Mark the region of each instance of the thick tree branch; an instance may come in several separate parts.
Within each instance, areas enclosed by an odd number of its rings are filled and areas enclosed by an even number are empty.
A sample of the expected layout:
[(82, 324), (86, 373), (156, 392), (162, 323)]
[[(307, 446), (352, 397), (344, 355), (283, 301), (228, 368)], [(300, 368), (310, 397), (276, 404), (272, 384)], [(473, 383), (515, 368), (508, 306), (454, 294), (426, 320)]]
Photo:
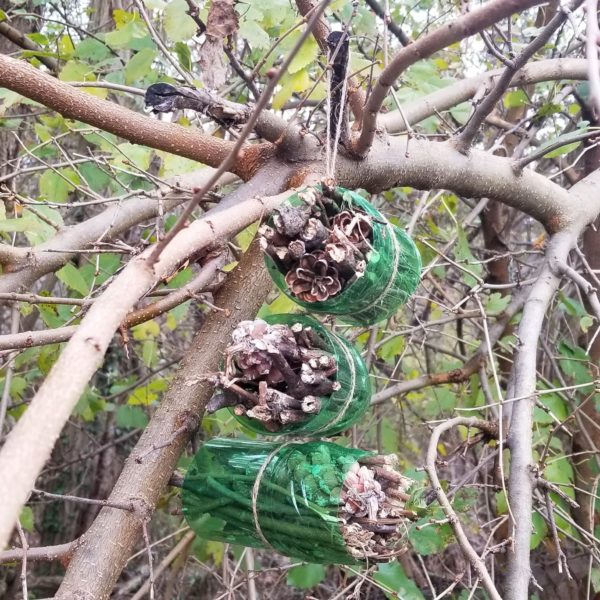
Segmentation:
[[(132, 498), (140, 498), (148, 508), (148, 515), (153, 511), (165, 488), (189, 439), (189, 435), (182, 435), (170, 445), (152, 453), (152, 459), (137, 463), (134, 457), (144, 453), (179, 428), (182, 421), (193, 415), (200, 420), (206, 403), (212, 394), (212, 388), (199, 375), (217, 370), (222, 354), (232, 331), (240, 320), (253, 318), (271, 288), (271, 283), (265, 269), (261, 252), (257, 244), (253, 244), (236, 270), (229, 276), (215, 301), (230, 312), (211, 313), (196, 336), (167, 392), (127, 462), (111, 495), (110, 500), (123, 501)], [(141, 523), (134, 514), (121, 511), (102, 510), (86, 536), (84, 543), (76, 550), (67, 570), (64, 580), (56, 596), (58, 600), (84, 599), (104, 600), (108, 598), (112, 588), (141, 534)]]
[[(497, 69), (466, 79), (460, 80), (448, 86), (403, 105), (402, 111), (409, 125), (413, 125), (427, 118), (435, 115), (472, 98), (483, 86), (489, 87), (491, 81), (502, 75), (504, 69)], [(511, 79), (509, 87), (519, 87), (546, 81), (567, 80), (584, 80), (588, 77), (586, 60), (574, 58), (557, 58), (537, 61), (526, 65)], [(377, 124), (390, 133), (399, 133), (407, 130), (402, 114), (398, 111), (392, 111), (380, 115)]]
[[(40, 71), (23, 61), (0, 55), (0, 85), (38, 102), (56, 111), (65, 117), (83, 122), (119, 136), (132, 142), (183, 156), (214, 167), (219, 166), (233, 147), (233, 143), (203, 133), (191, 128), (186, 128), (176, 124), (159, 121), (83, 92)], [(268, 151), (268, 146), (247, 146), (243, 149), (231, 170), (245, 180), (249, 179), (258, 168), (257, 157)]]
[(386, 69), (382, 72), (373, 89), (365, 106), (360, 135), (354, 140), (353, 151), (358, 156), (365, 156), (373, 142), (377, 127), (377, 117), (386, 96), (390, 88), (402, 73), (411, 65), (430, 56), (436, 52), (448, 46), (474, 34), (511, 15), (541, 3), (541, 0), (491, 0), (484, 5), (471, 11), (424, 36), (400, 50)]
[[(376, 141), (367, 161), (354, 160), (343, 156), (338, 157), (336, 177), (341, 184), (351, 188), (362, 187), (373, 192), (405, 184), (420, 189), (447, 189), (463, 196), (477, 198), (490, 197), (523, 211), (538, 220), (552, 233), (564, 227), (582, 211), (586, 211), (590, 206), (589, 201), (584, 205), (570, 193), (541, 175), (527, 169), (518, 175), (513, 171), (510, 159), (475, 150), (466, 156), (455, 150), (449, 142), (432, 142), (415, 139), (408, 140), (404, 137), (394, 137), (383, 141)], [(435, 161), (430, 160), (435, 155)]]
[(562, 265), (566, 264), (568, 255), (583, 230), (600, 212), (600, 170), (596, 170), (571, 188), (571, 193), (579, 202), (579, 207), (569, 225), (551, 238), (547, 249), (545, 261), (527, 299), (517, 333), (518, 347), (512, 373), (512, 395), (506, 399), (521, 398), (509, 404), (510, 420), (508, 443), (511, 453), (510, 473), (508, 483), (508, 498), (514, 518), (514, 548), (508, 555), (508, 566), (505, 579), (506, 600), (523, 600), (527, 599), (531, 575), (530, 552), (532, 497), (535, 483), (532, 435), (537, 369), (537, 348), (546, 311), (560, 283)]
[[(91, 376), (102, 363), (104, 355), (115, 332), (132, 306), (159, 281), (172, 273), (185, 258), (215, 243), (220, 243), (269, 212), (290, 194), (283, 194), (267, 198), (251, 198), (241, 203), (230, 202), (210, 211), (179, 233), (165, 249), (157, 262), (149, 263), (153, 247), (134, 258), (92, 306), (31, 402), (27, 410), (10, 433), (0, 453), (0, 496), (5, 500), (0, 520), (0, 546), (6, 544), (20, 510), (34, 484), (36, 478), (51, 453), (54, 444)], [(29, 460), (24, 465), (20, 459), (26, 451)], [(272, 189), (281, 187), (281, 181), (271, 182)], [(244, 191), (243, 186), (237, 190), (236, 201)]]

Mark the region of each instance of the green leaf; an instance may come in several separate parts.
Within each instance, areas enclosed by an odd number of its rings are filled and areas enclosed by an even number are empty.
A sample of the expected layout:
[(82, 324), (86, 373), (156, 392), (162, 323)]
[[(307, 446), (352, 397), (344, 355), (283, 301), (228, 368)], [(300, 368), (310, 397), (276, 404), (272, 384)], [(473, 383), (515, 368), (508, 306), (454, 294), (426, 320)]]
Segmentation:
[(153, 339), (160, 334), (160, 326), (156, 320), (150, 320), (135, 326), (132, 328), (133, 334), (133, 339), (140, 341), (151, 339)]
[[(540, 394), (539, 399), (540, 403), (544, 405), (560, 422), (566, 419), (568, 415), (568, 406), (560, 396), (551, 392), (550, 394)], [(539, 424), (548, 424), (556, 422), (551, 415), (536, 406), (534, 409), (534, 421)]]
[(552, 483), (559, 484), (572, 484), (574, 477), (574, 471), (570, 462), (566, 456), (559, 456), (559, 457), (552, 459), (547, 465), (544, 470), (544, 478)]
[[(457, 228), (457, 241), (455, 249), (455, 258), (465, 269), (473, 273), (474, 275), (481, 276), (482, 270), (481, 264), (477, 264), (475, 258), (471, 252), (465, 232), (461, 228)], [(475, 277), (466, 272), (461, 270), (462, 276), (466, 284), (472, 287), (477, 283)]]
[(381, 359), (385, 360), (389, 360), (395, 357), (401, 355), (405, 347), (405, 342), (404, 337), (399, 335), (394, 337), (385, 343), (377, 350), (377, 354)]
[(316, 41), (314, 37), (310, 36), (302, 45), (290, 64), (288, 70), (290, 73), (294, 73), (306, 67), (315, 61), (319, 53), (319, 49)]
[(136, 170), (131, 166), (133, 165), (142, 171), (147, 171), (151, 161), (153, 149), (147, 147), (128, 143), (123, 143), (118, 145), (119, 152), (113, 151), (115, 156), (114, 165), (130, 170)]
[(85, 180), (91, 189), (97, 192), (104, 191), (112, 179), (108, 174), (92, 162), (84, 163), (78, 166), (81, 175)]
[(577, 140), (575, 139), (588, 130), (588, 125), (579, 128), (575, 131), (562, 135), (561, 135), (542, 144), (536, 152), (539, 152), (556, 144), (561, 142), (561, 146), (544, 154), (544, 157), (549, 158), (560, 156), (569, 153), (581, 144), (582, 140)]
[(532, 534), (530, 542), (530, 549), (532, 550), (538, 547), (540, 543), (544, 540), (548, 532), (548, 530), (545, 519), (538, 513), (534, 512), (532, 515)]
[(58, 172), (49, 169), (44, 171), (39, 180), (39, 192), (45, 199), (51, 202), (63, 203), (67, 200), (69, 193), (75, 189), (73, 185), (60, 176)]
[(240, 24), (239, 31), (239, 36), (249, 43), (253, 50), (268, 49), (272, 43), (269, 35), (255, 20), (245, 20)]
[(586, 315), (580, 318), (580, 327), (581, 329), (584, 333), (588, 331), (590, 327), (594, 324), (594, 319), (588, 315)]
[(187, 14), (188, 6), (185, 0), (172, 0), (165, 9), (164, 14), (164, 20), (163, 25), (168, 38), (173, 42), (186, 41), (192, 38), (195, 34), (197, 30), (197, 26), (193, 19)]
[(510, 302), (512, 296), (508, 295), (503, 296), (497, 292), (491, 294), (487, 299), (485, 306), (485, 311), (487, 315), (497, 315), (502, 313)]
[(386, 597), (390, 598), (406, 600), (425, 600), (423, 595), (413, 580), (406, 575), (401, 565), (396, 561), (388, 563), (379, 564), (376, 571), (373, 576), (374, 580), (386, 588), (385, 593)]
[(127, 429), (144, 428), (147, 424), (149, 420), (143, 409), (137, 406), (127, 405), (120, 405), (115, 414), (116, 422), (117, 426), (123, 428)]
[[(416, 552), (423, 556), (427, 556), (438, 552), (442, 550), (449, 544), (452, 539), (452, 532), (449, 525), (436, 525), (430, 524), (430, 517), (425, 517), (413, 525), (409, 531), (409, 539)], [(422, 528), (417, 530), (416, 525)]]
[(559, 291), (560, 304), (569, 315), (575, 317), (581, 317), (588, 314), (587, 312), (581, 303), (575, 299), (567, 296), (562, 292)]
[(160, 176), (166, 178), (191, 172), (199, 168), (199, 164), (195, 161), (166, 152), (160, 151), (156, 151), (157, 155), (162, 159), (160, 174)]
[(146, 48), (136, 53), (127, 64), (124, 70), (125, 79), (125, 83), (129, 85), (139, 80), (141, 80), (151, 71), (151, 67), (154, 60), (156, 58), (157, 52), (153, 49)]
[(39, 232), (44, 230), (44, 224), (40, 221), (32, 216), (25, 217), (14, 219), (0, 219), (0, 232)]
[(114, 9), (113, 15), (117, 28), (116, 30), (109, 32), (104, 36), (104, 40), (111, 48), (118, 49), (126, 48), (131, 42), (147, 37), (148, 33), (145, 25), (141, 20), (137, 13), (132, 13), (119, 9)]
[(593, 586), (594, 593), (598, 593), (600, 590), (600, 568), (596, 567), (595, 567), (593, 568), (592, 568), (590, 576), (591, 580), (592, 588)]
[(320, 583), (325, 578), (326, 572), (326, 566), (319, 564), (313, 564), (309, 563), (291, 568), (288, 572), (287, 579), (287, 584), (294, 587), (302, 589), (307, 589), (312, 588)]
[(107, 45), (96, 39), (92, 38), (87, 38), (78, 44), (75, 50), (75, 57), (80, 59), (87, 60), (94, 62), (98, 62), (108, 58), (111, 54), (110, 50)]
[(60, 37), (58, 41), (58, 51), (60, 58), (64, 59), (68, 59), (72, 58), (75, 49), (71, 37), (66, 34)]
[(561, 147), (549, 152), (543, 156), (546, 158), (552, 158), (560, 156), (565, 155), (571, 152), (581, 145), (581, 141), (570, 143), (561, 146)]
[(562, 357), (558, 359), (563, 372), (573, 379), (576, 384), (583, 384), (593, 381), (593, 377), (590, 371), (591, 364), (589, 357), (581, 347), (573, 347), (562, 341), (559, 345), (559, 352)]
[(180, 66), (187, 71), (191, 73), (192, 65), (192, 61), (191, 52), (189, 46), (183, 42), (176, 42), (175, 47), (175, 52), (178, 58)]
[(90, 290), (89, 286), (80, 272), (72, 263), (68, 263), (56, 273), (57, 277), (61, 281), (71, 289), (74, 290), (83, 296), (86, 296)]
[(34, 531), (34, 517), (32, 509), (28, 506), (24, 506), (22, 509), (19, 517), (19, 521), (23, 529), (31, 533)]
[(513, 90), (505, 94), (503, 101), (505, 108), (516, 108), (521, 107), (528, 104), (529, 100), (527, 96), (523, 90)]
[(470, 103), (465, 102), (451, 108), (449, 111), (451, 115), (459, 124), (464, 125), (468, 120), (472, 112), (472, 107)]
[(93, 73), (93, 69), (88, 63), (72, 60), (67, 62), (60, 72), (59, 79), (63, 81), (73, 81), (82, 82), (87, 81), (89, 76), (93, 79), (96, 79)]
[(303, 92), (310, 88), (310, 78), (308, 72), (304, 69), (293, 74), (284, 76), (281, 81), (282, 86), (281, 90), (276, 93), (273, 99), (272, 105), (274, 109), (279, 110), (290, 98), (294, 92)]

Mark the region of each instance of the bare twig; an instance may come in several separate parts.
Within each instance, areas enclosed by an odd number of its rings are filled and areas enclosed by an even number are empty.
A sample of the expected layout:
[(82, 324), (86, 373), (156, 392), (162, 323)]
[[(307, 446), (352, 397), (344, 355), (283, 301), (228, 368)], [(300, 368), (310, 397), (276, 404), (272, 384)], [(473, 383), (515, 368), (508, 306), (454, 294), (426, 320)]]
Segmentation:
[(17, 521), (16, 527), (21, 543), (22, 550), (21, 573), (20, 577), (21, 581), (22, 589), (23, 600), (28, 600), (27, 577), (27, 554), (29, 547), (24, 531), (19, 521)]
[(86, 504), (114, 508), (126, 511), (135, 511), (135, 506), (131, 503), (114, 502), (109, 500), (100, 500), (80, 497), (69, 495), (57, 494), (51, 493), (36, 489), (31, 492), (41, 498)]
[[(536, 52), (543, 47), (558, 28), (563, 24), (567, 17), (564, 11), (559, 10), (549, 23), (542, 31), (506, 68), (495, 85), (489, 92), (478, 106), (458, 137), (454, 142), (455, 147), (461, 152), (467, 152), (484, 120), (492, 111), (508, 87), (516, 72), (523, 67)], [(578, 0), (572, 3), (571, 8), (575, 7), (583, 0)]]
[(474, 418), (457, 417), (448, 420), (434, 428), (429, 442), (425, 469), (436, 494), (437, 499), (449, 521), (462, 552), (477, 574), (487, 592), (492, 600), (502, 600), (482, 558), (476, 552), (466, 536), (459, 519), (441, 485), (437, 472), (436, 466), (437, 452), (440, 436), (446, 431), (460, 425), (488, 430), (492, 426), (489, 422)]
[(371, 93), (365, 107), (360, 135), (353, 143), (353, 150), (356, 155), (365, 156), (372, 144), (377, 128), (377, 116), (388, 92), (400, 75), (411, 65), (430, 56), (435, 52), (449, 45), (476, 33), (516, 11), (521, 11), (541, 3), (539, 0), (492, 0), (426, 35), (399, 51), (386, 69), (382, 72)]
[[(153, 571), (154, 575), (154, 581), (156, 581), (168, 567), (178, 556), (187, 552), (197, 535), (192, 531), (188, 531), (182, 538), (162, 560)], [(150, 580), (147, 580), (142, 586), (131, 598), (131, 600), (142, 600), (146, 594), (150, 591)]]
[(142, 520), (142, 533), (147, 552), (149, 568), (149, 596), (150, 600), (154, 600), (155, 596), (154, 581), (155, 583), (153, 564), (153, 559), (151, 547), (147, 529), (147, 520)]
[(586, 44), (586, 54), (588, 66), (588, 78), (590, 89), (590, 96), (596, 118), (600, 115), (600, 63), (598, 55), (598, 43), (600, 39), (600, 29), (598, 23), (598, 0), (586, 0), (587, 27)]
[(289, 66), (325, 10), (331, 0), (322, 0), (318, 7), (309, 20), (305, 29), (301, 35), (275, 75), (271, 77), (255, 106), (252, 114), (246, 123), (229, 154), (225, 156), (208, 183), (196, 192), (177, 221), (165, 236), (156, 244), (149, 257), (149, 265), (154, 264), (159, 258), (162, 252), (170, 242), (182, 229), (195, 208), (216, 183), (221, 175), (230, 170), (236, 162), (238, 154), (241, 150), (246, 140), (251, 133), (262, 111), (267, 105), (281, 77), (286, 73)]
[(569, 581), (573, 579), (569, 569), (567, 558), (561, 546), (555, 521), (552, 502), (549, 491), (545, 490), (544, 495), (546, 506), (547, 516), (550, 526), (552, 536), (558, 557), (558, 570), (561, 575), (563, 572), (563, 567)]

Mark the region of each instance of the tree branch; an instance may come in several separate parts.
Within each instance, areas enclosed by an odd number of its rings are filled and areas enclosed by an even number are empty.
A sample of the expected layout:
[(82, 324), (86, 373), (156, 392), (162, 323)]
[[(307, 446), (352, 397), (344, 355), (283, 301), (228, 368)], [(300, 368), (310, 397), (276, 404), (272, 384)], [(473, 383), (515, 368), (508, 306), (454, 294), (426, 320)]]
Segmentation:
[(353, 141), (352, 150), (359, 157), (365, 156), (371, 147), (376, 132), (378, 115), (389, 89), (403, 72), (411, 65), (430, 56), (436, 52), (448, 46), (474, 34), (517, 11), (521, 11), (541, 3), (541, 0), (491, 0), (484, 5), (471, 11), (424, 36), (399, 51), (386, 69), (382, 72), (373, 89), (365, 106), (360, 135)]
[(454, 532), (455, 536), (464, 556), (469, 561), (490, 597), (494, 600), (502, 600), (486, 567), (484, 561), (476, 552), (466, 536), (459, 519), (443, 489), (436, 470), (437, 451), (440, 437), (442, 433), (460, 425), (479, 428), (485, 431), (489, 431), (490, 423), (474, 417), (458, 417), (448, 420), (433, 429), (428, 448), (425, 469), (433, 487), (437, 498)]
[[(266, 198), (251, 198), (242, 203), (228, 202), (210, 211), (179, 233), (165, 249), (158, 261), (148, 266), (153, 247), (133, 259), (92, 306), (29, 405), (28, 409), (10, 433), (0, 453), (0, 495), (5, 501), (0, 520), (0, 547), (6, 543), (23, 504), (45, 462), (49, 457), (55, 442), (91, 376), (100, 365), (113, 335), (131, 307), (160, 280), (172, 273), (185, 258), (215, 243), (220, 243), (269, 212), (290, 194), (283, 194)], [(29, 454), (25, 465), (20, 459), (25, 451)], [(245, 191), (243, 186), (236, 191), (236, 198)], [(270, 185), (279, 187), (282, 183), (279, 179)]]
[[(503, 69), (497, 69), (466, 79), (460, 80), (439, 90), (403, 105), (402, 110), (409, 125), (413, 125), (427, 118), (435, 115), (472, 98), (482, 86), (487, 86), (491, 80), (502, 75)], [(519, 87), (546, 81), (565, 80), (585, 80), (588, 76), (586, 59), (573, 58), (557, 58), (537, 61), (526, 65), (511, 79), (509, 87)], [(378, 125), (392, 133), (399, 133), (407, 130), (403, 115), (397, 110), (382, 114), (378, 117)]]
[[(193, 189), (205, 185), (214, 172), (212, 168), (205, 168), (169, 180), (168, 185), (162, 186), (150, 197), (142, 196), (128, 199), (126, 203), (112, 205), (99, 214), (73, 226), (64, 227), (52, 238), (46, 242), (35, 247), (21, 248), (6, 247), (10, 252), (5, 254), (6, 261), (4, 273), (0, 277), (0, 292), (7, 293), (22, 289), (27, 289), (39, 278), (62, 267), (82, 249), (87, 249), (99, 240), (110, 241), (133, 226), (157, 216), (160, 211), (169, 211), (188, 200)], [(220, 180), (220, 184), (231, 183), (236, 177), (227, 174)], [(2, 250), (0, 245), (0, 258), (2, 258)]]
[[(18, 46), (26, 50), (34, 52), (39, 52), (41, 51), (40, 47), (23, 33), (10, 25), (7, 21), (0, 22), (0, 35), (2, 35)], [(35, 57), (56, 75), (60, 71), (59, 62), (54, 58), (41, 55)]]
[(532, 496), (535, 483), (533, 470), (535, 465), (532, 452), (532, 435), (537, 369), (537, 347), (546, 311), (560, 283), (561, 265), (565, 265), (570, 251), (576, 244), (578, 237), (586, 226), (595, 219), (600, 211), (599, 201), (588, 202), (590, 198), (598, 198), (597, 190), (600, 185), (600, 168), (573, 186), (570, 191), (572, 196), (579, 204), (568, 226), (551, 238), (547, 248), (545, 261), (527, 299), (517, 333), (519, 343), (511, 375), (512, 380), (511, 395), (506, 399), (519, 398), (507, 406), (510, 419), (508, 443), (511, 453), (510, 473), (508, 483), (508, 498), (514, 517), (514, 549), (509, 553), (506, 577), (506, 600), (521, 600), (528, 597), (528, 591), (531, 574), (530, 563), (530, 551)]
[[(233, 143), (203, 133), (191, 128), (186, 128), (176, 124), (155, 120), (111, 102), (103, 100), (79, 90), (40, 71), (23, 61), (0, 55), (0, 85), (38, 102), (56, 111), (65, 117), (83, 122), (119, 136), (131, 142), (166, 151), (215, 167), (219, 166), (233, 147)], [(245, 180), (249, 179), (260, 165), (256, 164), (257, 156), (265, 153), (267, 147), (258, 145), (244, 147), (231, 170)]]
[[(230, 312), (211, 313), (194, 339), (178, 372), (126, 464), (110, 497), (111, 500), (123, 501), (133, 497), (143, 499), (150, 513), (154, 509), (177, 464), (179, 458), (190, 436), (180, 436), (168, 447), (153, 452), (152, 459), (139, 464), (134, 460), (135, 456), (141, 455), (179, 428), (182, 421), (195, 414), (201, 420), (205, 404), (213, 394), (212, 386), (201, 378), (199, 374), (216, 371), (223, 352), (232, 331), (241, 320), (253, 318), (271, 288), (271, 282), (264, 265), (260, 249), (255, 242), (243, 257), (238, 267), (227, 279), (216, 299), (218, 304)], [(102, 510), (86, 535), (85, 542), (76, 551), (69, 565), (63, 582), (56, 596), (57, 600), (70, 600), (74, 597), (99, 600), (108, 598), (112, 588), (141, 534), (141, 523), (132, 513)]]
[[(567, 13), (560, 9), (542, 31), (504, 70), (502, 74), (494, 86), (483, 99), (476, 109), (458, 137), (453, 142), (458, 151), (463, 153), (467, 152), (473, 141), (481, 125), (493, 110), (497, 103), (508, 88), (514, 76), (529, 60), (535, 53), (545, 45), (556, 31), (567, 19)], [(582, 0), (573, 1), (567, 10), (571, 10), (577, 7)]]
[(389, 30), (399, 41), (404, 46), (410, 45), (411, 41), (406, 34), (385, 12), (377, 0), (366, 0), (366, 3), (381, 20), (385, 21)]
[[(418, 189), (448, 189), (462, 196), (474, 198), (490, 197), (523, 211), (538, 220), (551, 232), (562, 229), (583, 210), (592, 214), (596, 202), (586, 202), (585, 206), (570, 193), (541, 175), (527, 169), (516, 175), (510, 159), (475, 150), (466, 156), (455, 150), (449, 142), (432, 142), (412, 138), (410, 142), (404, 137), (392, 137), (384, 141), (376, 140), (367, 161), (355, 160), (345, 156), (338, 156), (336, 176), (339, 184), (353, 189), (361, 187), (373, 192), (406, 184)], [(435, 161), (430, 160), (435, 155)]]

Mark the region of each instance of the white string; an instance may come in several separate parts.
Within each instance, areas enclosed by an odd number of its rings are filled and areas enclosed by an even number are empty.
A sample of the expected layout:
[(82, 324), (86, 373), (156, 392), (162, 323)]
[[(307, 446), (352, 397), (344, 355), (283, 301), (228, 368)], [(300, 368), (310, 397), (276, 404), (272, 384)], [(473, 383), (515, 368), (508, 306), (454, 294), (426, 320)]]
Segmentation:
[(258, 507), (257, 507), (260, 484), (263, 476), (272, 459), (284, 448), (294, 442), (286, 442), (272, 451), (267, 457), (258, 472), (252, 490), (252, 507), (253, 519), (256, 532), (263, 543), (269, 548), (278, 551), (266, 538), (260, 526), (258, 515)]
[(365, 307), (360, 310), (356, 313), (358, 315), (370, 309), (377, 304), (384, 300), (395, 281), (398, 272), (401, 250), (401, 248), (398, 242), (393, 225), (384, 217), (386, 223), (386, 227), (389, 233), (392, 237), (394, 252), (394, 259), (393, 266), (390, 277), (384, 289), (375, 300)]
[(329, 64), (329, 58), (326, 70), (327, 90), (326, 105), (326, 173), (328, 178), (332, 178), (331, 151), (331, 146), (330, 139), (331, 133), (330, 129), (331, 115), (331, 68)]
[(347, 411), (354, 399), (354, 395), (356, 386), (356, 367), (351, 352), (345, 345), (343, 341), (339, 341), (338, 344), (347, 361), (350, 368), (351, 374), (350, 388), (347, 395), (344, 405), (333, 420), (325, 424), (313, 432), (314, 435), (324, 430), (332, 427), (339, 423), (345, 416)]
[[(327, 175), (333, 179), (338, 151), (338, 146), (344, 121), (345, 104), (347, 88), (347, 73), (345, 73), (342, 88), (340, 111), (337, 123), (337, 126), (335, 138), (333, 146), (333, 155), (332, 157), (331, 172)], [(349, 58), (348, 63), (349, 65)]]

